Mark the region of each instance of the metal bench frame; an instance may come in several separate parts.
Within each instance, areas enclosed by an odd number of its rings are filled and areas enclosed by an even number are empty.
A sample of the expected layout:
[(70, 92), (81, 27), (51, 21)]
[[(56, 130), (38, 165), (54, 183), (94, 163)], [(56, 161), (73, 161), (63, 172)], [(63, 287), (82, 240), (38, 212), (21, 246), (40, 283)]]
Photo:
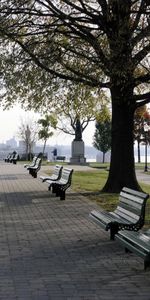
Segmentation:
[(116, 209), (112, 212), (105, 211), (105, 210), (101, 211), (93, 210), (89, 215), (91, 219), (107, 231), (110, 230), (110, 239), (114, 241), (115, 235), (119, 230), (124, 229), (135, 231), (137, 231), (142, 228), (144, 224), (145, 214), (145, 210), (146, 202), (149, 197), (149, 195), (142, 192), (140, 192), (124, 187), (120, 193), (119, 198), (119, 202)]

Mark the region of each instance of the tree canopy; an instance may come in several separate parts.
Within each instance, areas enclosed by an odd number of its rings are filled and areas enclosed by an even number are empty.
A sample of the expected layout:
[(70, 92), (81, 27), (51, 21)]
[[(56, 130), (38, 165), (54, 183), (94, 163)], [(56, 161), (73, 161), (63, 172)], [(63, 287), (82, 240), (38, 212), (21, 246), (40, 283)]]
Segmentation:
[(54, 106), (53, 110), (54, 110), (57, 116), (57, 122), (58, 120), (57, 128), (70, 135), (75, 135), (76, 125), (77, 118), (80, 120), (82, 133), (86, 128), (90, 122), (95, 120), (101, 118), (102, 114), (105, 115), (105, 108), (109, 103), (109, 97), (102, 91), (98, 91), (82, 84), (77, 85), (72, 83), (63, 89), (63, 90), (59, 91), (55, 97), (55, 100), (53, 100)]
[[(73, 1), (69, 0), (29, 0), (23, 1), (1, 0), (0, 9), (1, 23), (0, 28), (2, 57), (1, 62), (1, 77), (4, 85), (5, 99), (6, 103), (12, 103), (14, 95), (24, 95), (20, 100), (31, 105), (33, 100), (35, 107), (41, 100), (43, 95), (48, 97), (67, 82), (82, 83), (93, 88), (110, 90), (112, 109), (112, 127), (111, 161), (109, 175), (103, 191), (119, 192), (123, 186), (140, 189), (135, 176), (133, 146), (134, 111), (140, 106), (150, 102), (149, 82), (150, 84), (149, 61), (150, 42), (149, 38), (150, 30), (150, 0), (144, 0), (77, 0)], [(27, 94), (29, 99), (24, 99)]]

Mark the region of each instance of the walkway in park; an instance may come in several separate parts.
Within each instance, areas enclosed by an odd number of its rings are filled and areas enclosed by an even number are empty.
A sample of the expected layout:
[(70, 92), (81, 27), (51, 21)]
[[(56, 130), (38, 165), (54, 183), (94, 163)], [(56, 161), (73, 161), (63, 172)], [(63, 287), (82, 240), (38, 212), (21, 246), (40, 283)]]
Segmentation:
[(143, 260), (132, 254), (125, 254), (124, 249), (115, 241), (110, 241), (108, 233), (102, 230), (90, 220), (88, 215), (91, 210), (97, 206), (81, 195), (73, 192), (71, 190), (67, 192), (66, 201), (61, 201), (52, 195), (47, 189), (47, 185), (41, 182), (39, 178), (35, 179), (31, 177), (23, 166), (18, 164), (14, 165), (1, 162), (0, 165), (0, 300), (102, 300), (139, 300), (137, 299), (146, 300), (150, 299), (150, 271), (143, 272)]

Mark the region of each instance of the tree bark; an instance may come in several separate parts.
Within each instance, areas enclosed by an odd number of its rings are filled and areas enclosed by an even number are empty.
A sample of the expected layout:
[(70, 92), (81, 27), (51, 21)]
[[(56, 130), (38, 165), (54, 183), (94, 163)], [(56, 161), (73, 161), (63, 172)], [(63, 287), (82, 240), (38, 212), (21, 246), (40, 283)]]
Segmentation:
[(120, 102), (116, 101), (116, 92), (114, 88), (112, 91), (112, 135), (111, 156), (110, 169), (107, 181), (102, 191), (104, 192), (119, 193), (123, 187), (127, 187), (132, 188), (136, 190), (141, 190), (136, 178), (134, 162), (134, 143), (133, 134), (133, 120), (134, 110), (131, 106), (128, 101)]

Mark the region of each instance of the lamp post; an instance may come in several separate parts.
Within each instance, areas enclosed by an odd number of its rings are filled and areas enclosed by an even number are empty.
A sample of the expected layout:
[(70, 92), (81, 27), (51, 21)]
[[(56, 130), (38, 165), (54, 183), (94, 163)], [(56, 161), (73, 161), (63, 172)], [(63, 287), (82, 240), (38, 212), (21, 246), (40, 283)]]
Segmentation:
[(147, 160), (147, 134), (149, 130), (149, 128), (148, 124), (145, 124), (144, 126), (145, 140), (145, 166), (144, 171), (147, 172), (148, 171)]

